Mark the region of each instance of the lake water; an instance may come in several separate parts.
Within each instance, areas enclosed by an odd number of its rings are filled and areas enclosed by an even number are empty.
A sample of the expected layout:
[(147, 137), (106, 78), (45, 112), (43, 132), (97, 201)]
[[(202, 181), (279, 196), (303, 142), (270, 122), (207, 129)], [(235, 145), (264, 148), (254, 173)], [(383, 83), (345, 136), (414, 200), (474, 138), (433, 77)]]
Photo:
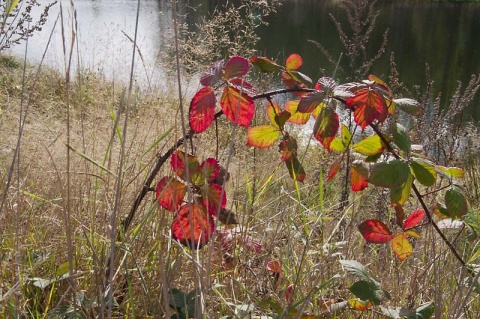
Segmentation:
[[(442, 91), (446, 97), (451, 95), (458, 80), (467, 83), (472, 73), (480, 73), (480, 5), (472, 3), (454, 3), (399, 0), (380, 0), (375, 7), (380, 10), (375, 29), (367, 46), (372, 55), (379, 47), (384, 29), (389, 28), (389, 42), (385, 56), (373, 67), (372, 72), (380, 76), (388, 74), (388, 57), (390, 52), (394, 52), (401, 80), (408, 86), (425, 84), (425, 64), (429, 64), (436, 91)], [(320, 42), (334, 57), (338, 57), (343, 49), (329, 14), (334, 14), (341, 23), (346, 21), (345, 15), (338, 5), (338, 0), (286, 0), (276, 14), (269, 18), (269, 25), (258, 30), (261, 38), (258, 48), (262, 55), (282, 59), (290, 53), (296, 52), (304, 56), (305, 70), (313, 79), (322, 73), (332, 74), (334, 68), (308, 40)], [(75, 67), (101, 72), (109, 78), (127, 81), (130, 70), (137, 4), (136, 0), (74, 0), (78, 26), (78, 40), (74, 55)], [(171, 32), (171, 8), (169, 0), (141, 0), (137, 43), (141, 57), (137, 55), (135, 77), (139, 82), (161, 87), (163, 72), (160, 67), (159, 54), (164, 47), (165, 34)], [(65, 66), (60, 23), (53, 29), (60, 7), (58, 3), (52, 10), (47, 24), (40, 33), (31, 38), (28, 47), (28, 60), (39, 63), (52, 29), (54, 38), (46, 55), (46, 64), (63, 70)], [(223, 1), (208, 0), (180, 1), (179, 10), (182, 16), (187, 12), (194, 12), (187, 7), (203, 4), (210, 10)], [(64, 24), (67, 29), (74, 19), (69, 0), (60, 0), (64, 10)], [(480, 116), (474, 105), (469, 111), (470, 116), (478, 122)], [(14, 54), (24, 56), (24, 45), (12, 48)]]

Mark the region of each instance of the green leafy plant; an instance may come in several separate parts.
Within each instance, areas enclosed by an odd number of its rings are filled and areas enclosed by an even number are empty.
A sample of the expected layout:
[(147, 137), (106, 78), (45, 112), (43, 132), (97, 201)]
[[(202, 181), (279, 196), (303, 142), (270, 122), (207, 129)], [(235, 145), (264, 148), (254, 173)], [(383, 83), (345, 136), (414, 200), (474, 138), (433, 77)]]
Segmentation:
[[(375, 218), (365, 220), (358, 225), (358, 229), (368, 244), (390, 244), (399, 261), (404, 261), (415, 252), (410, 238), (422, 238), (417, 229), (430, 225), (435, 229), (462, 265), (467, 265), (435, 222), (433, 217), (460, 219), (468, 212), (468, 204), (458, 180), (464, 175), (462, 168), (439, 166), (422, 154), (415, 152), (407, 130), (397, 120), (396, 114), (402, 112), (410, 116), (418, 116), (421, 112), (421, 105), (411, 98), (397, 98), (391, 88), (379, 78), (373, 75), (360, 82), (339, 83), (333, 78), (323, 77), (314, 82), (298, 70), (302, 65), (302, 58), (297, 54), (291, 54), (282, 65), (267, 58), (255, 56), (250, 58), (235, 56), (225, 61), (221, 60), (213, 64), (201, 75), (200, 82), (202, 86), (194, 95), (190, 103), (189, 116), (190, 131), (187, 137), (206, 132), (216, 119), (224, 115), (229, 122), (246, 129), (247, 146), (263, 149), (277, 145), (280, 154), (279, 163), (283, 162), (295, 183), (304, 182), (307, 176), (298, 152), (298, 143), (289, 130), (294, 125), (304, 125), (313, 121), (312, 136), (329, 152), (338, 153), (337, 158), (330, 167), (326, 182), (332, 181), (342, 166), (344, 156), (353, 156), (357, 159), (348, 167), (352, 192), (360, 192), (372, 186), (389, 190), (391, 207), (395, 210), (396, 224), (401, 230), (395, 233), (387, 223)], [(217, 159), (209, 158), (200, 164), (195, 156), (174, 150), (183, 143), (183, 139), (172, 149), (171, 165), (176, 177), (164, 177), (158, 182), (156, 190), (160, 206), (175, 213), (172, 226), (172, 237), (190, 248), (198, 249), (205, 245), (216, 234), (220, 211), (225, 211), (226, 201), (225, 189), (214, 181), (219, 177), (220, 167)], [(358, 299), (349, 301), (350, 308), (364, 311), (390, 297), (374, 278), (364, 271), (364, 276), (349, 288)], [(262, 72), (279, 75), (286, 88), (263, 93), (259, 93), (247, 79), (252, 65)], [(434, 304), (427, 304), (409, 313), (398, 310), (387, 310), (390, 316), (413, 318), (429, 317)], [(352, 115), (355, 125), (351, 128), (341, 121), (339, 111)], [(250, 126), (256, 113), (265, 116), (266, 125)], [(441, 194), (433, 208), (429, 208), (424, 198), (433, 194)], [(406, 218), (404, 208), (407, 202), (414, 206), (412, 196), (416, 198), (417, 207)], [(273, 101), (273, 97), (280, 94), (290, 94), (290, 98), (282, 105)], [(357, 264), (342, 262), (344, 267), (354, 272), (357, 276), (361, 273)], [(261, 243), (253, 246), (254, 240), (251, 236), (247, 241), (251, 251), (260, 251)], [(258, 101), (263, 99), (267, 103), (263, 112)], [(224, 231), (219, 231), (219, 239), (226, 238)], [(422, 194), (421, 189), (428, 189), (428, 193)], [(188, 200), (184, 199), (189, 192)]]

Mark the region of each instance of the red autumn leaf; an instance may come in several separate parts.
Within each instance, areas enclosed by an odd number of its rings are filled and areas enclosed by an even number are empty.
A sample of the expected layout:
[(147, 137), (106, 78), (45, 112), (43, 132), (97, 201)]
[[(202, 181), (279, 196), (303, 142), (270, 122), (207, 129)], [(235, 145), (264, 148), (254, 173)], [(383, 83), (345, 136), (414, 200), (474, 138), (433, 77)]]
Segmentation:
[(403, 229), (406, 230), (413, 228), (417, 226), (421, 223), (425, 216), (425, 211), (421, 209), (418, 209), (413, 212), (408, 216), (403, 225)]
[(298, 110), (299, 100), (290, 100), (292, 101), (287, 101), (285, 104), (285, 111), (289, 112), (291, 115), (289, 119), (286, 121), (296, 124), (306, 124), (310, 118), (310, 114), (308, 113), (304, 113), (298, 112)]
[(351, 177), (351, 185), (352, 191), (359, 192), (357, 191), (361, 191), (364, 189), (368, 186), (368, 169), (360, 163), (356, 163), (354, 162), (350, 169)]
[(280, 274), (282, 271), (280, 262), (274, 259), (271, 259), (267, 262), (266, 267), (267, 271), (272, 274)]
[(392, 248), (395, 254), (400, 261), (402, 261), (411, 256), (411, 255), (413, 251), (413, 247), (408, 239), (407, 235), (404, 233), (400, 233), (396, 235), (392, 238), (391, 244)]
[(249, 67), (249, 62), (246, 58), (238, 56), (233, 56), (235, 57), (230, 58), (228, 62), (225, 64), (224, 73), (224, 78), (228, 80), (229, 79), (236, 77), (241, 77), (248, 73)]
[(288, 135), (287, 134), (279, 145), (279, 151), (282, 155), (280, 160), (285, 161), (293, 157), (296, 157), (297, 151), (297, 144), (296, 140), (292, 137)]
[(332, 162), (329, 168), (329, 172), (327, 178), (325, 182), (329, 182), (336, 174), (340, 168), (343, 161), (344, 154), (343, 152), (341, 156), (340, 156)]
[(348, 98), (346, 102), (346, 106), (354, 111), (354, 118), (356, 123), (361, 126), (362, 130), (367, 126), (371, 124), (376, 120), (381, 123), (385, 120), (388, 113), (384, 98), (372, 89), (368, 88), (365, 88), (355, 92), (355, 96)]
[(202, 176), (206, 182), (206, 183), (210, 183), (214, 182), (219, 174), (220, 170), (220, 166), (217, 160), (213, 158), (207, 158), (200, 166), (199, 171), (201, 172)]
[(390, 231), (386, 225), (382, 222), (374, 219), (370, 219), (365, 221), (358, 225), (358, 228), (365, 240), (370, 243), (385, 243), (392, 239), (392, 235)]
[(332, 107), (328, 106), (324, 106), (316, 120), (314, 127), (314, 137), (330, 152), (330, 146), (338, 131), (339, 127), (339, 120), (338, 115)]
[(160, 206), (170, 211), (176, 211), (182, 202), (185, 195), (187, 189), (186, 185), (177, 180), (173, 178), (164, 177), (157, 183), (156, 190), (156, 197)]
[(202, 73), (200, 80), (200, 83), (204, 86), (209, 86), (214, 85), (221, 77), (222, 71), (224, 64), (224, 62), (225, 61), (221, 60), (214, 63), (209, 67), (208, 67), (206, 71)]
[(180, 207), (179, 211), (175, 217), (171, 229), (173, 238), (177, 240), (182, 244), (192, 249), (199, 249), (208, 242), (214, 232), (215, 228), (214, 221), (212, 215), (208, 214), (205, 207), (197, 202), (192, 204), (186, 204)]
[(227, 86), (224, 90), (221, 98), (220, 105), (225, 116), (232, 122), (241, 126), (248, 127), (253, 118), (255, 106), (253, 101), (251, 97), (244, 93), (240, 94), (240, 91), (236, 88), (231, 86)]
[(226, 194), (224, 190), (220, 185), (212, 183), (204, 186), (200, 190), (200, 194), (201, 194), (204, 206), (207, 207), (209, 214), (216, 216), (220, 210), (220, 209), (225, 208), (226, 204)]
[(259, 126), (253, 127), (248, 128), (247, 135), (247, 145), (252, 146), (259, 148), (267, 148), (271, 146), (279, 139), (280, 135), (280, 131), (277, 127), (270, 125), (263, 125)]
[(289, 71), (298, 70), (296, 69), (300, 68), (303, 63), (303, 61), (300, 55), (298, 54), (292, 54), (287, 58), (286, 63), (286, 69)]
[(289, 305), (293, 303), (294, 299), (293, 298), (293, 294), (294, 288), (293, 284), (289, 284), (285, 290), (285, 298), (287, 302)]
[(199, 90), (194, 96), (190, 104), (189, 115), (189, 123), (191, 128), (194, 132), (199, 133), (204, 131), (210, 126), (213, 121), (215, 113), (215, 109), (216, 101), (214, 91), (211, 87), (207, 86)]
[(297, 111), (303, 113), (310, 113), (314, 111), (324, 100), (325, 96), (325, 92), (321, 91), (314, 91), (316, 92), (311, 92), (306, 94), (302, 96), (298, 105)]
[(241, 78), (235, 77), (237, 78), (233, 78), (228, 81), (229, 85), (236, 88), (239, 92), (246, 94), (251, 97), (256, 95), (257, 93), (256, 89), (253, 86), (253, 85)]
[(175, 173), (181, 178), (187, 182), (187, 166), (188, 168), (188, 172), (190, 181), (195, 181), (200, 170), (200, 166), (196, 157), (188, 154), (187, 155), (182, 151), (178, 151), (171, 155), (171, 165)]

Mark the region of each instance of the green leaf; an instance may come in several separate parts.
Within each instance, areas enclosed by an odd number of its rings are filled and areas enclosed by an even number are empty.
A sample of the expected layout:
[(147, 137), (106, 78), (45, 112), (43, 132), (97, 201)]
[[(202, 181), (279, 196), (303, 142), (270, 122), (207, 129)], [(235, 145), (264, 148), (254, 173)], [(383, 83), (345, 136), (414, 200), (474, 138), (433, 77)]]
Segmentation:
[(261, 125), (263, 126), (250, 127), (247, 132), (247, 145), (253, 146), (259, 148), (267, 148), (271, 146), (279, 139), (280, 135), (280, 130), (272, 125)]
[(291, 114), (287, 111), (283, 110), (285, 111), (283, 111), (275, 116), (275, 122), (278, 127), (283, 130), (285, 124), (291, 116)]
[(306, 177), (306, 173), (301, 163), (297, 158), (296, 156), (292, 156), (292, 157), (286, 160), (285, 163), (289, 172), (290, 177), (300, 182), (303, 182)]
[(356, 297), (362, 300), (369, 301), (375, 305), (380, 305), (381, 301), (387, 298), (388, 293), (371, 282), (361, 280), (354, 283), (349, 289)]
[(435, 305), (433, 302), (429, 302), (422, 305), (421, 305), (417, 308), (411, 313), (405, 316), (408, 319), (426, 319), (431, 318), (435, 311)]
[(411, 115), (416, 116), (420, 114), (420, 103), (415, 100), (408, 98), (401, 98), (397, 99), (394, 99), (393, 102), (399, 109)]
[(250, 62), (256, 67), (259, 68), (261, 72), (269, 73), (278, 72), (284, 69), (283, 68), (283, 67), (277, 64), (273, 61), (265, 57), (257, 57), (255, 56), (250, 58)]
[(435, 166), (435, 167), (438, 173), (439, 173), (443, 175), (448, 178), (463, 178), (464, 176), (464, 170), (460, 168), (454, 167), (446, 167), (438, 165)]
[(397, 123), (394, 127), (393, 134), (393, 140), (396, 145), (403, 151), (406, 153), (410, 153), (411, 149), (411, 141), (407, 131), (406, 131), (405, 127)]
[(315, 138), (330, 152), (330, 145), (338, 131), (339, 125), (339, 120), (338, 115), (333, 108), (329, 106), (324, 106), (316, 120), (313, 131)]
[(391, 203), (393, 204), (397, 204), (401, 206), (403, 206), (408, 200), (411, 193), (413, 178), (412, 174), (409, 171), (408, 174), (407, 178), (405, 182), (399, 186), (391, 188), (390, 197)]
[(308, 113), (302, 113), (298, 111), (299, 100), (293, 100), (291, 101), (287, 101), (285, 104), (285, 111), (289, 112), (291, 115), (289, 119), (288, 118), (288, 122), (296, 124), (306, 124), (310, 118), (310, 114)]
[(353, 150), (361, 154), (361, 155), (370, 156), (381, 154), (384, 150), (384, 145), (381, 140), (379, 136), (377, 134), (373, 135), (363, 139), (357, 143), (353, 145)]
[(397, 319), (403, 318), (410, 319), (426, 319), (431, 318), (434, 313), (435, 308), (433, 302), (429, 302), (422, 305), (412, 311), (404, 308), (390, 308), (380, 307), (383, 314), (390, 318)]
[(466, 199), (461, 190), (458, 186), (452, 185), (445, 194), (445, 202), (446, 208), (448, 212), (449, 217), (456, 219), (460, 218), (466, 214), (468, 208)]
[(367, 281), (379, 286), (379, 283), (377, 279), (370, 275), (370, 274), (364, 265), (359, 262), (355, 260), (341, 260), (338, 262), (340, 262), (345, 271), (346, 271), (355, 276), (361, 280)]
[(412, 172), (414, 176), (422, 185), (427, 186), (431, 186), (435, 184), (437, 178), (437, 174), (435, 170), (435, 166), (428, 161), (418, 158), (412, 158), (410, 163), (410, 167)]
[(410, 173), (410, 169), (408, 165), (405, 161), (401, 160), (392, 160), (388, 162), (377, 163), (371, 166), (370, 174), (369, 179), (369, 183), (373, 184), (377, 186), (388, 188), (393, 188), (401, 185), (406, 182)]

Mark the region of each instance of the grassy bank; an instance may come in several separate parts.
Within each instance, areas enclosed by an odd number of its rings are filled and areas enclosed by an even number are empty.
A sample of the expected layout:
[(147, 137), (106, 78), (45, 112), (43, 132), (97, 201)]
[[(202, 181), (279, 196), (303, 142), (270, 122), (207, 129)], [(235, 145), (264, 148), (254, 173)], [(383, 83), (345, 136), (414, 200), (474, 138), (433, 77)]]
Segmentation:
[[(224, 234), (232, 235), (234, 248), (229, 256), (225, 256), (220, 235), (202, 250), (193, 251), (178, 244), (170, 235), (172, 214), (159, 208), (155, 201), (155, 193), (151, 190), (138, 208), (128, 232), (115, 238), (116, 255), (113, 286), (113, 315), (119, 318), (160, 318), (183, 313), (181, 308), (195, 307), (191, 300), (201, 299), (205, 308), (196, 308), (206, 318), (251, 318), (262, 315), (279, 318), (384, 317), (377, 308), (361, 313), (345, 303), (354, 297), (348, 289), (356, 279), (345, 271), (338, 260), (356, 260), (364, 265), (392, 297), (382, 304), (391, 308), (402, 307), (413, 309), (427, 302), (435, 302), (435, 318), (452, 318), (459, 312), (469, 319), (480, 313), (480, 302), (475, 294), (465, 299), (468, 275), (432, 228), (425, 228), (414, 241), (414, 255), (403, 262), (397, 261), (388, 245), (368, 245), (357, 230), (357, 224), (373, 215), (393, 223), (395, 213), (389, 203), (389, 193), (383, 189), (371, 187), (360, 193), (349, 193), (348, 206), (340, 205), (344, 176), (323, 183), (335, 156), (316, 147), (302, 148), (308, 179), (298, 186), (292, 183), (285, 168), (278, 160), (277, 150), (256, 150), (245, 147), (245, 132), (219, 120), (206, 134), (193, 137), (194, 143), (187, 149), (201, 158), (215, 157), (224, 165), (229, 162), (230, 179), (227, 184), (228, 209), (233, 212), (238, 223), (234, 228), (220, 227)], [(178, 99), (168, 94), (137, 89), (132, 96), (127, 126), (124, 132), (125, 106), (124, 84), (108, 81), (96, 74), (87, 72), (76, 75), (69, 84), (57, 71), (44, 69), (37, 75), (37, 66), (28, 66), (23, 78), (23, 63), (3, 55), (0, 59), (0, 137), (0, 170), (1, 194), (6, 194), (0, 217), (0, 316), (34, 318), (101, 317), (107, 313), (109, 284), (107, 271), (111, 252), (111, 220), (114, 213), (118, 231), (124, 222), (153, 167), (182, 134)], [(474, 229), (444, 229), (445, 234), (465, 260), (478, 263), (478, 240)], [(473, 224), (480, 223), (476, 208), (478, 197), (478, 162), (473, 151), (467, 172), (472, 208), (468, 216)], [(172, 173), (169, 165), (164, 165), (155, 180)], [(331, 304), (337, 304), (342, 313), (329, 312)], [(413, 200), (404, 207), (413, 211), (417, 205)], [(121, 145), (125, 139), (125, 156), (121, 161)], [(432, 206), (436, 198), (433, 194), (427, 200)], [(117, 184), (121, 165), (122, 183)], [(19, 123), (24, 123), (23, 131), (19, 134)], [(230, 144), (229, 138), (235, 134), (237, 138)], [(188, 298), (183, 293), (197, 291)], [(10, 174), (12, 160), (16, 164)]]

